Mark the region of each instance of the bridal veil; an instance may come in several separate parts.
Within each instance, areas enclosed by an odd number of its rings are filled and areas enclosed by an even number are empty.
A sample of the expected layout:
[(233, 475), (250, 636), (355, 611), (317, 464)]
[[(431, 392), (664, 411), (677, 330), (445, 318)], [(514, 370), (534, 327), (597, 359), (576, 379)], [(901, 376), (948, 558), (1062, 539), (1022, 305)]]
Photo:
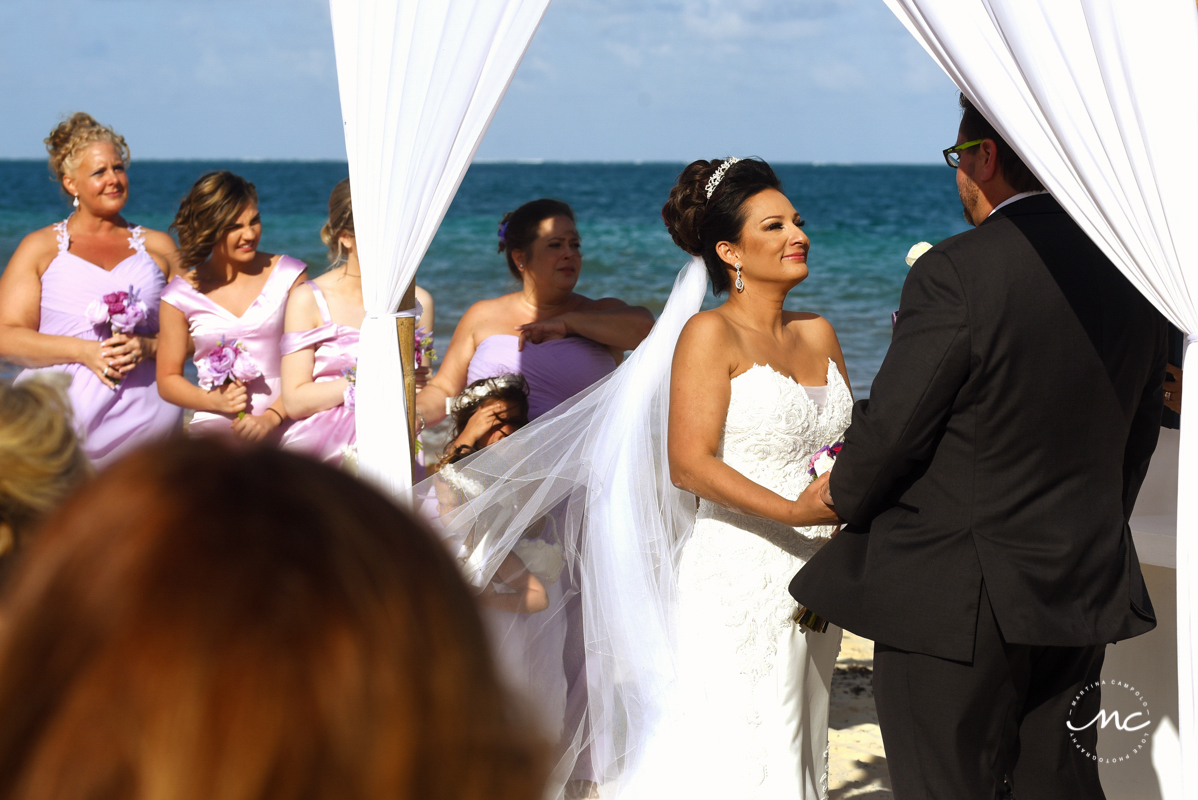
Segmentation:
[[(657, 724), (662, 720), (676, 674), (673, 640), (677, 557), (695, 522), (696, 498), (672, 485), (666, 451), (671, 362), (683, 325), (699, 310), (708, 286), (702, 258), (696, 257), (680, 272), (665, 307), (649, 336), (615, 372), (513, 435), (440, 472), (415, 487), (415, 498), (456, 557), (467, 580), (482, 591), (508, 553), (515, 552), (550, 590), (551, 608), (534, 615), (488, 614), (500, 662), (521, 664), (521, 648), (564, 648), (564, 654), (526, 652), (525, 694), (561, 723), (545, 725), (548, 737), (561, 735), (551, 787), (555, 794), (570, 780), (590, 780), (618, 793), (623, 777), (632, 774)], [(566, 678), (558, 686), (550, 673), (560, 669)]]

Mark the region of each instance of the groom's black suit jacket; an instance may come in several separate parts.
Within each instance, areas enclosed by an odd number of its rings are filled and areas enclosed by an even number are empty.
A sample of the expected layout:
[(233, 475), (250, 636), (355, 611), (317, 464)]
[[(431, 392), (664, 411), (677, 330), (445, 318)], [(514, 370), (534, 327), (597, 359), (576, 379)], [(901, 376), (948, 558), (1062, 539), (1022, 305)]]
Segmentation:
[(998, 210), (975, 229), (943, 241), (916, 261), (904, 286), (891, 346), (872, 387), (871, 398), (858, 403), (829, 483), (833, 501), (848, 525), (803, 568), (789, 587), (796, 600), (837, 625), (894, 648), (970, 662), (983, 580), (1004, 639), (1011, 644), (1074, 646), (1105, 644), (1151, 631), (1156, 622), (1127, 523), (1156, 442), (1161, 419), (1167, 323), (1048, 195), (1033, 195)]

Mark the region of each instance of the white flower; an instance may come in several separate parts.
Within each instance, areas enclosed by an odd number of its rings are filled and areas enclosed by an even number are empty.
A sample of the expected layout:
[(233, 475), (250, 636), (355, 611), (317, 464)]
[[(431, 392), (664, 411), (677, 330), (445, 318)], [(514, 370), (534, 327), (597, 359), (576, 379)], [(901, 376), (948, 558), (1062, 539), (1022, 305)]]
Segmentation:
[(820, 452), (812, 461), (812, 468), (815, 470), (817, 478), (831, 470), (835, 462), (835, 457), (826, 449)]
[(85, 318), (94, 326), (102, 325), (108, 322), (109, 318), (108, 305), (101, 300), (97, 300), (89, 304), (85, 310)]
[(913, 266), (917, 259), (933, 247), (931, 244), (925, 241), (921, 241), (911, 247), (905, 259), (908, 266)]

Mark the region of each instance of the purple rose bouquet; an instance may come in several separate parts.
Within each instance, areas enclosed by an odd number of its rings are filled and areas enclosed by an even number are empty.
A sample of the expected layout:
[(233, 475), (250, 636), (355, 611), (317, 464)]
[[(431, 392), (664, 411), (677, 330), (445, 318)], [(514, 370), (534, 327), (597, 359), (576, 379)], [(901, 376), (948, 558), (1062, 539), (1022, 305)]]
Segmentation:
[(199, 386), (206, 390), (214, 389), (231, 380), (245, 383), (262, 375), (261, 368), (248, 352), (244, 344), (237, 341), (228, 342), (222, 338), (215, 348), (202, 357), (197, 357), (195, 361), (197, 369)]
[(135, 328), (148, 318), (148, 309), (144, 301), (140, 299), (138, 291), (131, 285), (128, 291), (119, 291), (106, 294), (100, 299), (89, 304), (85, 311), (85, 317), (95, 326), (108, 325), (113, 333), (129, 334), (134, 332)]
[(430, 365), (438, 359), (438, 355), (433, 348), (434, 342), (434, 337), (432, 333), (427, 331), (422, 327), (417, 327), (415, 331), (415, 366), (418, 368), (423, 367), (426, 361)]

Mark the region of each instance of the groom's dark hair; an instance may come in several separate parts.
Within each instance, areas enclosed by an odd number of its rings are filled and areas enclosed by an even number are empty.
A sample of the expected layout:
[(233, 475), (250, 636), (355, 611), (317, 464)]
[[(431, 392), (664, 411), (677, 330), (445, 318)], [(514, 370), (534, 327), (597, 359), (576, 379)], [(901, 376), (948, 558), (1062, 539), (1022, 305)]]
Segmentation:
[(959, 99), (962, 115), (960, 127), (966, 141), (981, 139), (990, 139), (994, 141), (998, 152), (998, 162), (1004, 178), (1009, 186), (1017, 192), (1043, 191), (1044, 187), (1040, 181), (1025, 164), (1021, 158), (965, 95), (961, 93)]
[[(716, 252), (716, 245), (722, 241), (738, 243), (748, 214), (744, 204), (752, 197), (765, 189), (782, 190), (781, 182), (768, 164), (760, 159), (746, 158), (727, 165), (726, 160), (696, 161), (688, 165), (679, 176), (662, 211), (662, 217), (675, 243), (691, 255), (702, 256), (715, 294), (719, 295), (729, 289), (731, 282), (729, 275), (730, 266), (723, 261)], [(707, 185), (721, 168), (724, 172), (708, 198)]]

